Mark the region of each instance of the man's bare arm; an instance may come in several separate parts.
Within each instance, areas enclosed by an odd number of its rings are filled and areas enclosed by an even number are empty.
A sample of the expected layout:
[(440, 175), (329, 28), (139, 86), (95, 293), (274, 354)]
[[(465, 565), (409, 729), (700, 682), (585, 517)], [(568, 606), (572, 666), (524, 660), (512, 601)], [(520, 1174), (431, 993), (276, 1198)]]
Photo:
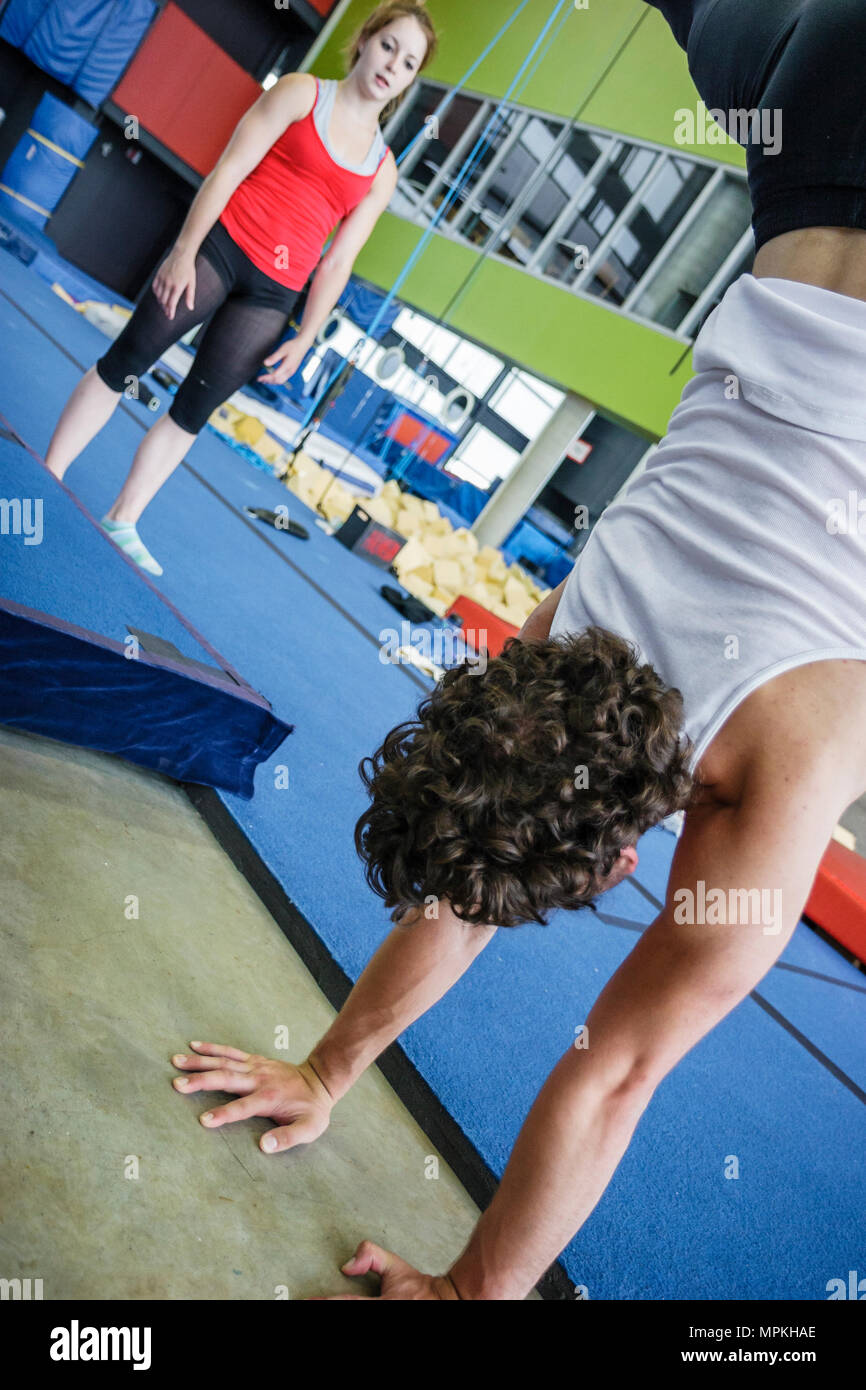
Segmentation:
[(459, 919), (444, 899), (431, 904), (437, 916), (425, 917), (425, 908), (407, 914), (371, 958), (328, 1031), (307, 1057), (333, 1098), (340, 1098), (367, 1068), (410, 1024), (432, 1007), (458, 980), (496, 932), (496, 926), (473, 926)]
[(517, 635), (521, 641), (535, 641), (546, 640), (549, 636), (551, 624), (569, 575), (561, 583), (544, 598), (528, 617)]
[[(498, 1190), (449, 1273), (463, 1299), (523, 1300), (584, 1223), (605, 1191), (658, 1084), (693, 1046), (750, 993), (782, 952), (796, 926), (845, 796), (817, 766), (811, 779), (779, 788), (781, 796), (765, 792), (737, 806), (710, 805), (689, 813), (673, 861), (666, 905), (600, 994), (586, 1021), (586, 1049), (572, 1045), (545, 1081), (520, 1132)], [(771, 912), (780, 908), (780, 915), (766, 924), (681, 923), (690, 891), (696, 906), (702, 881), (706, 890), (764, 889)]]

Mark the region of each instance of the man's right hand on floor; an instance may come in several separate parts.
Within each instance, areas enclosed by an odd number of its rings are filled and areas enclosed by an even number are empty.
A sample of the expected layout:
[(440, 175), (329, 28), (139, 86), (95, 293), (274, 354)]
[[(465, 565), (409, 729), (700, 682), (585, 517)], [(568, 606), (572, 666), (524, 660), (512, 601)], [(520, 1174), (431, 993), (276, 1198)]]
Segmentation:
[(174, 1066), (196, 1074), (172, 1080), (175, 1090), (188, 1095), (196, 1091), (222, 1091), (236, 1094), (241, 1097), (200, 1115), (200, 1121), (207, 1129), (254, 1116), (270, 1117), (278, 1125), (261, 1137), (259, 1145), (263, 1152), (276, 1153), (313, 1141), (327, 1129), (334, 1101), (307, 1060), (296, 1064), (268, 1058), (223, 1045), (194, 1041), (191, 1054), (176, 1054), (172, 1059)]

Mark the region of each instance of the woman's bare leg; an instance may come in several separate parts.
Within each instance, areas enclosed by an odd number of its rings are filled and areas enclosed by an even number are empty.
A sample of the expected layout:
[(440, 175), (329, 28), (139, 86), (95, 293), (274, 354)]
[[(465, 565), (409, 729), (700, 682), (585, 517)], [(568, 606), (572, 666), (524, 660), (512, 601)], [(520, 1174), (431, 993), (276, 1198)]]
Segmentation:
[(93, 365), (84, 375), (71, 395), (59, 419), (49, 445), (45, 460), (50, 470), (58, 479), (62, 479), (68, 467), (109, 420), (122, 394), (105, 385)]
[(146, 507), (159, 489), (177, 467), (198, 436), (179, 427), (169, 415), (165, 414), (148, 431), (140, 442), (127, 478), (112, 507), (105, 516), (107, 520), (135, 525)]

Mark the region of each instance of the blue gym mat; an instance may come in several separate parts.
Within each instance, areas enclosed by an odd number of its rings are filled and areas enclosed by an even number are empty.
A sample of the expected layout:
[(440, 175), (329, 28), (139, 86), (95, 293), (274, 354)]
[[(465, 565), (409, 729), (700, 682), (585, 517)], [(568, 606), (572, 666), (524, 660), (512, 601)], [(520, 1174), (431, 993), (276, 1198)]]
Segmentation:
[(150, 583), (147, 577), (105, 534), (76, 499), (14, 435), (0, 413), (0, 472), (8, 506), (4, 508), (0, 584), (0, 719), (13, 726), (83, 746), (111, 752), (177, 779), (253, 797), (255, 768), (282, 744), (292, 726), (275, 718), (267, 703)]
[[(759, 988), (692, 1050), (658, 1089), (600, 1203), (559, 1259), (570, 1280), (596, 1299), (827, 1299), (827, 1281), (866, 1266), (862, 1157), (866, 1132), (866, 984), (865, 977), (803, 923)], [(391, 927), (380, 901), (367, 889), (351, 838), (367, 800), (356, 768), (396, 723), (411, 717), (431, 683), (415, 671), (380, 660), (382, 634), (403, 621), (378, 591), (386, 576), (319, 530), (315, 516), (276, 480), (248, 464), (208, 428), (144, 515), (141, 536), (166, 570), (156, 585), (296, 730), (257, 773), (254, 801), (219, 793), (222, 804), (338, 965), (354, 980)], [(569, 1046), (603, 986), (657, 912), (676, 841), (669, 829), (657, 828), (641, 838), (637, 874), (597, 901), (597, 912), (555, 913), (548, 925), (500, 931), (463, 978), (399, 1039), (404, 1052), (494, 1174), (501, 1175), (522, 1122), (547, 1075)], [(0, 378), (0, 409), (31, 447), (43, 456), (61, 409), (85, 369), (102, 353), (107, 340), (20, 262), (0, 252), (0, 335), (14, 346)], [(152, 413), (125, 400), (65, 476), (67, 483), (95, 516), (114, 500)], [(283, 506), (311, 532), (309, 542), (294, 539), (244, 515), (243, 506)], [(739, 1161), (739, 1177), (725, 1178), (731, 1154)], [(99, 604), (100, 584), (95, 575), (92, 602)]]

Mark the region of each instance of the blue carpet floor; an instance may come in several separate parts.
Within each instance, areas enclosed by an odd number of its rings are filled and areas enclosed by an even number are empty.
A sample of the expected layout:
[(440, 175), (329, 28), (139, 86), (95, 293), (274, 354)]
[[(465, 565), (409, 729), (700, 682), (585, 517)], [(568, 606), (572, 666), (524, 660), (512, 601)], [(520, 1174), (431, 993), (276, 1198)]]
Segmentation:
[[(866, 1266), (862, 1155), (866, 1137), (866, 980), (802, 923), (780, 960), (753, 994), (689, 1054), (657, 1091), (614, 1178), (594, 1212), (560, 1258), (569, 1278), (596, 1299), (825, 1299), (828, 1280)], [(272, 477), (251, 466), (208, 428), (144, 515), (140, 534), (166, 571), (158, 587), (296, 730), (257, 773), (253, 801), (219, 794), (230, 815), (341, 968), (354, 980), (391, 927), (386, 913), (366, 886), (351, 840), (355, 821), (367, 802), (356, 768), (393, 725), (412, 716), (429, 683), (416, 672), (379, 660), (382, 634), (402, 621), (378, 591), (385, 576), (317, 529), (314, 515)], [(401, 1047), (491, 1170), (499, 1176), (535, 1095), (585, 1019), (596, 997), (658, 910), (675, 844), (674, 835), (661, 827), (642, 837), (637, 875), (598, 901), (598, 912), (556, 913), (549, 924), (502, 931), (447, 996), (401, 1036)], [(30, 446), (43, 457), (61, 409), (82, 374), (104, 350), (106, 339), (10, 254), (0, 253), (0, 337), (11, 345), (0, 374), (0, 409)], [(75, 545), (47, 531), (39, 563), (17, 554), (15, 599), (98, 628), (105, 580), (76, 566)], [(66, 483), (97, 517), (111, 505), (152, 414), (126, 400), (66, 474)], [(311, 533), (307, 543), (269, 529), (243, 515), (243, 507), (285, 505)], [(16, 475), (48, 500), (55, 482), (23, 453)], [(724, 1177), (730, 1154), (739, 1160), (739, 1178)], [(182, 650), (184, 634), (165, 632)]]

